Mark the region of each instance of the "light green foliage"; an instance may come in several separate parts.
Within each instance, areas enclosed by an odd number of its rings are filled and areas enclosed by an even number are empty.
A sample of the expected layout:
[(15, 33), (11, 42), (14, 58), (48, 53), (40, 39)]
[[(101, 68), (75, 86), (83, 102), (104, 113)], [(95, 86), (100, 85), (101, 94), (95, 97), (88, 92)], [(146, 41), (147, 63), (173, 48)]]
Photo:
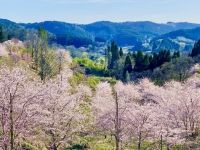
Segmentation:
[(69, 82), (71, 85), (72, 86), (76, 86), (82, 83), (83, 82), (85, 77), (84, 74), (79, 73), (75, 73), (69, 80)]
[(95, 90), (96, 87), (100, 81), (100, 78), (99, 78), (95, 76), (91, 76), (87, 77), (87, 76), (81, 73), (78, 72), (74, 74), (69, 80), (70, 83), (73, 87), (79, 85), (79, 84), (83, 84), (87, 85), (93, 90)]
[(23, 142), (21, 146), (21, 149), (24, 150), (40, 150), (38, 148), (34, 146), (30, 143), (26, 142)]
[(79, 68), (83, 68), (84, 70), (83, 74), (84, 72), (87, 75), (103, 76), (108, 76), (108, 72), (109, 71), (105, 70), (105, 60), (104, 58), (100, 58), (94, 61), (88, 58), (87, 55), (83, 55), (83, 57), (79, 58), (75, 58), (74, 57), (73, 62), (74, 67), (76, 63), (79, 67)]
[(104, 63), (100, 62), (97, 62), (93, 61), (87, 57), (82, 57), (84, 58), (77, 58), (73, 59), (73, 61), (81, 65), (82, 66), (83, 66), (90, 69), (97, 70), (97, 71), (100, 70), (98, 71), (104, 70), (104, 65), (105, 67)]
[(98, 77), (92, 76), (90, 77), (88, 77), (87, 80), (87, 84), (94, 90), (99, 83), (100, 81)]
[(106, 139), (105, 136), (97, 135), (90, 135), (92, 136), (87, 136), (80, 138), (77, 142), (77, 143), (81, 143), (81, 145), (88, 145), (88, 146), (87, 150), (113, 150), (115, 143), (114, 138), (111, 138), (111, 136), (106, 136)]

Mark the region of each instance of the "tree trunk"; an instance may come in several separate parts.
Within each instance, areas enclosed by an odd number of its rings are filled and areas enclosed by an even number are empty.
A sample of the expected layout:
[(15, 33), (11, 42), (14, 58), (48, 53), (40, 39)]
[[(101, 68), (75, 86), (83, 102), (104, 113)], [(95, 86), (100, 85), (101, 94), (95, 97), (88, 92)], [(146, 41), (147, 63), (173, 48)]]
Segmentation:
[(53, 143), (52, 147), (51, 145), (51, 150), (57, 150), (57, 147), (55, 143)]
[(180, 82), (182, 82), (182, 74), (180, 72), (179, 77)]
[(160, 147), (161, 145), (160, 149), (162, 150), (163, 145), (163, 141), (162, 136), (161, 134), (160, 143)]
[(138, 150), (141, 150), (141, 132), (139, 133), (138, 146)]
[(116, 95), (114, 96), (116, 96), (115, 100), (116, 104), (116, 112), (115, 116), (116, 114), (115, 119), (116, 117), (115, 122), (115, 130), (116, 134), (115, 132), (116, 146), (116, 150), (119, 150), (120, 148), (120, 146), (119, 142), (120, 144), (119, 131), (119, 105), (118, 101), (117, 92)]
[(7, 144), (4, 144), (4, 150), (7, 150), (8, 148)]
[(119, 139), (116, 135), (115, 137), (116, 141), (116, 150), (120, 150), (120, 143), (119, 145), (120, 141)]
[(11, 93), (10, 95), (10, 112), (9, 116), (10, 120), (10, 150), (14, 150), (14, 129), (13, 114), (13, 99)]
[(52, 130), (50, 132), (52, 140), (51, 143), (50, 150), (57, 150), (56, 141), (55, 135)]
[(166, 144), (167, 150), (170, 150), (170, 144)]
[[(6, 112), (4, 105), (3, 108), (2, 119), (1, 123), (2, 121), (2, 131), (3, 141), (7, 140), (5, 139), (6, 137), (5, 124), (5, 115), (6, 117), (5, 110)], [(4, 143), (3, 146), (3, 150), (7, 150), (8, 148), (8, 147), (7, 143)]]

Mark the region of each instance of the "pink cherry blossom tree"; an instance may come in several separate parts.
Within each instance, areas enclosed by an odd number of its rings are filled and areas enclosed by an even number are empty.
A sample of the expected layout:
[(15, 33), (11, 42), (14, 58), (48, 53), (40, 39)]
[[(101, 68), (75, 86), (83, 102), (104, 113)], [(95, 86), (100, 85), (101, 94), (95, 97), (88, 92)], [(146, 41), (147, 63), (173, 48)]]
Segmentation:
[(162, 140), (166, 140), (168, 149), (170, 144), (182, 144), (191, 137), (194, 137), (198, 135), (198, 131), (200, 118), (199, 115), (200, 111), (200, 103), (199, 99), (200, 91), (199, 89), (200, 79), (194, 77), (183, 83), (172, 81), (168, 83), (163, 87), (159, 87), (154, 85), (146, 79), (140, 82), (137, 88), (142, 91), (142, 95), (143, 99), (146, 103), (153, 102), (154, 104), (154, 108), (152, 114), (154, 114), (154, 118), (152, 122), (154, 132), (156, 136), (160, 138), (162, 144)]
[(42, 84), (32, 77), (29, 76), (27, 72), (19, 68), (10, 69), (6, 67), (0, 68), (0, 110), (1, 114), (0, 123), (0, 129), (2, 130), (2, 134), (0, 138), (0, 146), (5, 150), (9, 149), (12, 150), (17, 148), (17, 143), (21, 137), (26, 137), (30, 133), (30, 129), (35, 125), (34, 121), (36, 116), (38, 113), (36, 108), (39, 106), (39, 102), (45, 94), (42, 89)]
[(122, 142), (126, 139), (128, 131), (126, 125), (127, 127), (127, 121), (126, 110), (128, 109), (127, 104), (138, 99), (139, 95), (138, 95), (137, 91), (134, 90), (134, 86), (130, 84), (124, 85), (123, 83), (119, 82), (113, 87), (111, 87), (110, 84), (106, 83), (100, 83), (98, 86), (96, 91), (97, 91), (92, 103), (94, 112), (95, 113), (96, 121), (97, 126), (105, 133), (110, 134), (114, 136), (116, 141), (116, 150), (118, 150), (123, 147), (122, 146)]
[(71, 92), (71, 88), (66, 78), (62, 75), (58, 75), (58, 77), (46, 83), (46, 87), (48, 90), (48, 92), (45, 99), (41, 104), (41, 115), (38, 119), (38, 121), (44, 134), (44, 139), (49, 139), (49, 141), (46, 146), (48, 149), (52, 150), (56, 150), (62, 145), (68, 142), (67, 141), (67, 140), (71, 139), (73, 135), (74, 134), (79, 131), (80, 131), (80, 126), (77, 125), (78, 120), (82, 119), (85, 115), (79, 114), (77, 109), (78, 109), (80, 102), (87, 98), (91, 96), (91, 89), (86, 86), (81, 85), (77, 87)]

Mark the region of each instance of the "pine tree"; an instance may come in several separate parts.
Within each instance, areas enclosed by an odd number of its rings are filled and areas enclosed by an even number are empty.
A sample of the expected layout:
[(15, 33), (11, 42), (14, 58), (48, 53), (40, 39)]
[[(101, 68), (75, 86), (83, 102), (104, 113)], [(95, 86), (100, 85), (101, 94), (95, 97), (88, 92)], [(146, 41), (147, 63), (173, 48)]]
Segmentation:
[(149, 60), (149, 55), (146, 54), (144, 57), (144, 59), (142, 63), (143, 69), (144, 70), (150, 69), (149, 68), (150, 63)]
[(108, 46), (105, 51), (105, 58), (107, 65), (106, 69), (107, 67), (107, 69), (111, 69), (111, 63), (112, 59), (111, 48), (112, 47)]
[(143, 70), (142, 66), (143, 68), (142, 63), (143, 65), (144, 55), (142, 51), (138, 51), (136, 55), (135, 56), (135, 70), (137, 71), (141, 71)]
[(130, 55), (127, 55), (125, 60), (124, 71), (124, 72), (128, 71), (130, 73), (132, 70), (132, 64)]
[(117, 65), (116, 64), (119, 59), (119, 52), (117, 44), (114, 42), (112, 42), (111, 45), (111, 52), (112, 56), (110, 69), (111, 67), (111, 69), (115, 66), (113, 65)]
[(123, 55), (123, 49), (121, 47), (119, 53), (120, 57), (124, 56)]
[(191, 57), (193, 57), (198, 56), (200, 53), (200, 39), (199, 41), (195, 43), (193, 50), (192, 48)]
[(180, 57), (180, 51), (175, 51), (173, 54), (172, 58), (175, 59)]

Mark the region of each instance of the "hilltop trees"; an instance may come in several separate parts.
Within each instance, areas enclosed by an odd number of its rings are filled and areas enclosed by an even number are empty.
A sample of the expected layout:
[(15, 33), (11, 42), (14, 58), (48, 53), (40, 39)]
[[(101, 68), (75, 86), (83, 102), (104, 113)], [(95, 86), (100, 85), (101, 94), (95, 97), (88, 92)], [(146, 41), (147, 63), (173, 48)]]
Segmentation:
[[(105, 58), (107, 65), (106, 69), (108, 69), (109, 75), (126, 82), (133, 78), (137, 78), (137, 73), (138, 74), (142, 74), (143, 72), (145, 77), (145, 71), (148, 75), (148, 72), (152, 72), (157, 68), (162, 67), (163, 64), (173, 61), (180, 57), (180, 52), (176, 51), (172, 53), (168, 50), (162, 50), (158, 52), (149, 53), (145, 53), (141, 51), (134, 52), (131, 54), (130, 52), (126, 54), (124, 54), (122, 48), (119, 49), (116, 43), (112, 42), (108, 47), (105, 52), (106, 52), (106, 56)], [(135, 75), (136, 73), (136, 77), (130, 77)]]
[(49, 60), (49, 57), (51, 57), (48, 45), (48, 37), (47, 33), (44, 29), (40, 28), (39, 30), (38, 28), (38, 33), (33, 35), (33, 39), (29, 39), (32, 41), (29, 41), (29, 46), (31, 50), (31, 54), (33, 61), (33, 69), (37, 70), (39, 74), (42, 81), (46, 81), (44, 80), (48, 77), (47, 76), (51, 75), (52, 68), (51, 68)]
[(170, 62), (165, 64), (160, 68), (155, 69), (152, 75), (152, 79), (157, 83), (159, 84), (163, 84), (167, 81), (171, 81), (169, 80), (174, 79), (181, 82), (185, 81), (193, 72), (194, 74), (194, 70), (192, 70), (192, 66), (194, 65), (194, 60), (190, 57), (183, 56), (175, 59), (174, 59)]
[(37, 71), (39, 75), (41, 80), (44, 82), (49, 78), (56, 75), (60, 73), (63, 68), (63, 66), (66, 62), (66, 54), (65, 50), (60, 49), (56, 50), (48, 46), (48, 34), (44, 29), (40, 28), (37, 33), (38, 34), (33, 33), (29, 38), (30, 38), (27, 43), (28, 46), (27, 47), (32, 58), (33, 63), (32, 64), (32, 69), (36, 70)]
[(109, 47), (108, 45), (107, 52), (108, 64), (108, 68), (111, 69), (113, 69), (118, 62), (117, 62), (119, 59), (120, 54), (119, 56), (119, 50), (117, 44), (113, 41)]

